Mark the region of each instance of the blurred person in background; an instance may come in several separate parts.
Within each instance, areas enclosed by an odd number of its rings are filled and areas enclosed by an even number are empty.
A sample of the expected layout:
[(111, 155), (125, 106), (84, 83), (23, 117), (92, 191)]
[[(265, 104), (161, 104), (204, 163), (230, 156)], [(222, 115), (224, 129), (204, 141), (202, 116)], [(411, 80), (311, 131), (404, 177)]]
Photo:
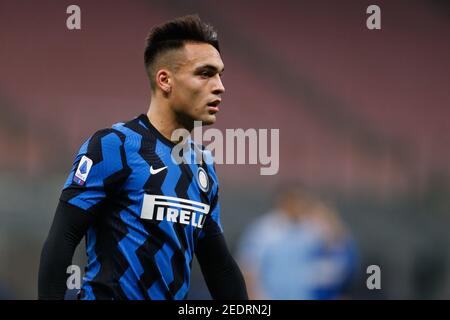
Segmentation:
[(276, 205), (271, 211), (258, 218), (244, 233), (239, 244), (238, 260), (245, 277), (250, 299), (272, 299), (301, 300), (338, 299), (347, 298), (346, 291), (350, 286), (357, 267), (356, 247), (354, 242), (335, 211), (322, 201), (298, 185), (290, 185), (282, 189), (276, 198)]

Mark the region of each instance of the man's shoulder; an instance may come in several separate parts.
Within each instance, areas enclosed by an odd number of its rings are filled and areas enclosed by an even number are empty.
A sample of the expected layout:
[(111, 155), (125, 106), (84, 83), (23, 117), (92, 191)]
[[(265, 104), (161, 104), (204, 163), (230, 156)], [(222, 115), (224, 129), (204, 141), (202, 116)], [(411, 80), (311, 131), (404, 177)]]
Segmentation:
[(136, 141), (136, 139), (127, 139), (130, 137), (139, 135), (139, 133), (132, 129), (132, 124), (137, 121), (135, 119), (125, 122), (117, 122), (108, 127), (101, 128), (93, 132), (89, 137), (85, 143), (87, 147), (95, 148), (96, 146), (100, 147), (105, 147), (110, 148), (122, 146), (126, 144), (129, 145), (129, 141)]
[(113, 144), (123, 144), (124, 139), (124, 135), (118, 130), (112, 127), (105, 127), (107, 128), (102, 128), (97, 130), (92, 134), (89, 137), (86, 142), (88, 142), (91, 147), (96, 145)]
[(148, 128), (142, 122), (139, 118), (140, 117), (136, 117), (130, 120), (117, 122), (113, 124), (110, 128), (105, 128), (98, 131), (105, 132), (111, 132), (117, 135), (125, 142), (127, 137), (131, 137), (135, 138), (138, 137), (142, 138), (143, 135), (148, 132)]
[(138, 118), (136, 118), (126, 121), (118, 122), (113, 124), (110, 129), (114, 130), (117, 134), (123, 136), (123, 137), (132, 136), (141, 136), (143, 131), (139, 131), (138, 128), (140, 127), (139, 123)]
[(87, 138), (84, 142), (80, 148), (75, 159), (76, 163), (80, 159), (86, 157), (95, 164), (100, 162), (106, 159), (107, 160), (113, 158), (113, 155), (120, 154), (120, 150), (124, 142), (124, 136), (118, 131), (112, 128), (101, 128), (96, 131)]

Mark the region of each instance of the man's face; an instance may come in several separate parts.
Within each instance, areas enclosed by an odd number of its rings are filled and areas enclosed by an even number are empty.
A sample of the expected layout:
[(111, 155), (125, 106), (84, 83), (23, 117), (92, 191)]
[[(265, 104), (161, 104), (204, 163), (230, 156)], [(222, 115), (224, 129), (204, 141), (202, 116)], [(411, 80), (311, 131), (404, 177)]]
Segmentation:
[(172, 81), (171, 94), (169, 98), (173, 111), (185, 121), (191, 121), (193, 126), (193, 121), (201, 121), (206, 125), (213, 124), (216, 120), (216, 114), (219, 110), (218, 106), (221, 101), (221, 95), (225, 90), (221, 80), (221, 76), (224, 69), (224, 65), (218, 51), (212, 45), (204, 43), (186, 43), (180, 60), (176, 69), (172, 74)]

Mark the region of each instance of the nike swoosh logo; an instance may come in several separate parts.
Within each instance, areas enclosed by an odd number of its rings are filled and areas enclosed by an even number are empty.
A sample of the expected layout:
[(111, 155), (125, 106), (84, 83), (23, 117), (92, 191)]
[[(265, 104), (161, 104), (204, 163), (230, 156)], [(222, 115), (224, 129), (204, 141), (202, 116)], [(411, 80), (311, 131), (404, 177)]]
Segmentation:
[(152, 165), (150, 168), (150, 172), (153, 176), (154, 175), (162, 171), (167, 168), (167, 166), (156, 169), (155, 168), (154, 170)]

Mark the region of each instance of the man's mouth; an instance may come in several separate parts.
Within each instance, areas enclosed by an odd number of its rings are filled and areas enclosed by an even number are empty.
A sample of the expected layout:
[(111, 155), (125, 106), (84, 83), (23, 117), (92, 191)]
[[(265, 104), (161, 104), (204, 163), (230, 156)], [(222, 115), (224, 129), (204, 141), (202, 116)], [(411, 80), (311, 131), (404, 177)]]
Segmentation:
[(220, 99), (216, 99), (216, 100), (210, 102), (206, 105), (213, 107), (217, 107), (221, 102), (221, 101)]
[(219, 107), (218, 106), (221, 102), (221, 100), (219, 99), (215, 99), (217, 100), (212, 101), (208, 103), (207, 102), (208, 109), (210, 113), (215, 113), (219, 111)]

